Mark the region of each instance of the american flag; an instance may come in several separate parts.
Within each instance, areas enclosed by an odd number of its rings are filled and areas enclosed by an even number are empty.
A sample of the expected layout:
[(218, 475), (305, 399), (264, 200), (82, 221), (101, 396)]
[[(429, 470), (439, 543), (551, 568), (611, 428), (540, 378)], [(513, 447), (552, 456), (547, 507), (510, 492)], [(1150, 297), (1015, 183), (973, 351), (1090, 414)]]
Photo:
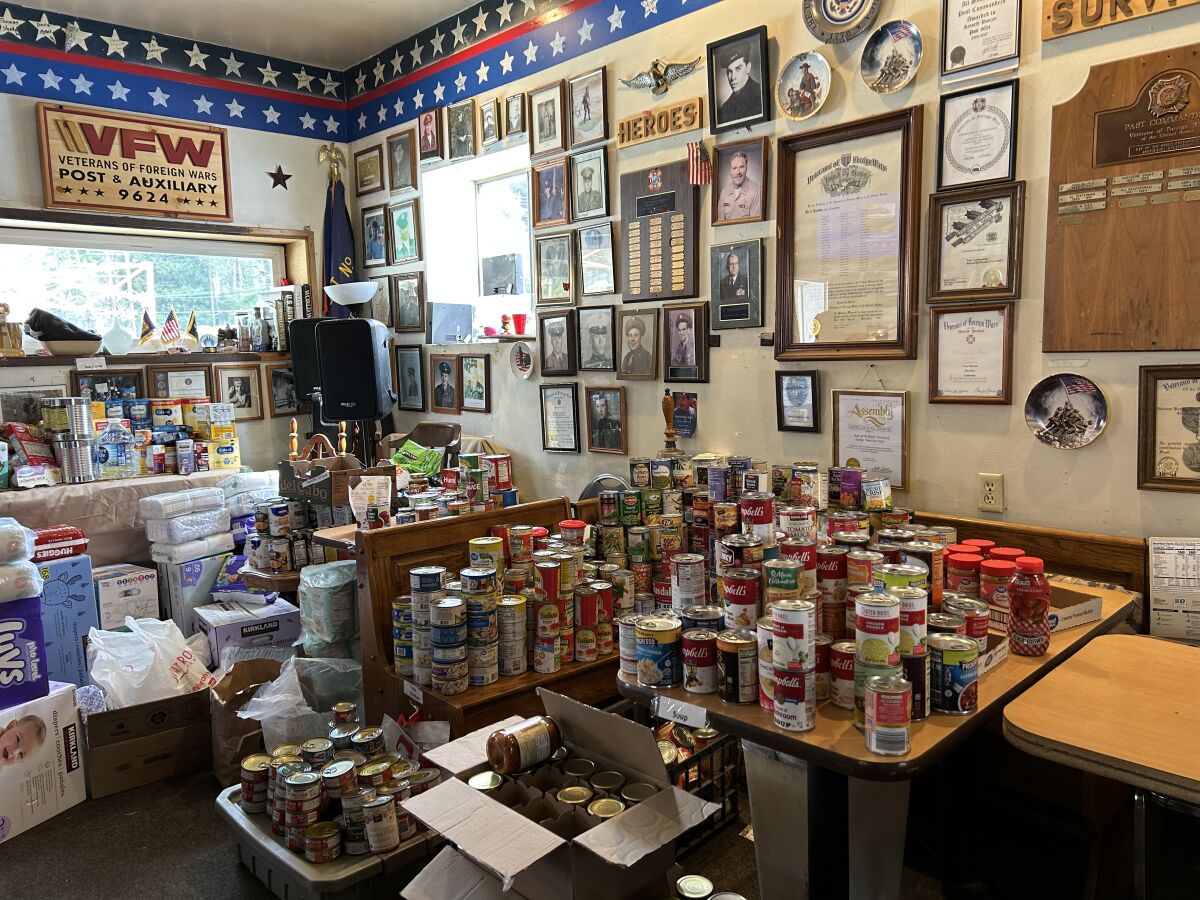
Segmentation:
[(1080, 393), (1091, 393), (1095, 390), (1095, 386), (1088, 379), (1078, 376), (1068, 376), (1061, 379), (1063, 385), (1068, 395)]
[(904, 39), (913, 35), (913, 27), (909, 24), (905, 22), (901, 22), (895, 24), (891, 29), (891, 35), (893, 42), (899, 42)]
[(164, 344), (170, 344), (180, 339), (181, 333), (175, 311), (172, 307), (160, 331), (160, 338)]
[(688, 144), (688, 173), (689, 183), (696, 185), (709, 184), (712, 180), (712, 168), (710, 156), (703, 141), (696, 141)]

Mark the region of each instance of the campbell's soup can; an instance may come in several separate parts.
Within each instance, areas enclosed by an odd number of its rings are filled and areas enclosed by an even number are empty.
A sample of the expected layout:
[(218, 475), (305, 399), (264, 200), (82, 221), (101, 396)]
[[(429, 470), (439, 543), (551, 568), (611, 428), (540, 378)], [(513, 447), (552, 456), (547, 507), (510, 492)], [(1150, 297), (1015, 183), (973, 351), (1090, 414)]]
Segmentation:
[(901, 677), (884, 677), (874, 676), (867, 679), (864, 685), (864, 736), (867, 749), (876, 754), (897, 756), (906, 754), (909, 750), (909, 727), (911, 719), (912, 685)]
[(805, 590), (812, 590), (817, 588), (817, 545), (814, 539), (795, 539), (789, 538), (779, 543), (780, 558), (796, 560), (802, 564), (804, 574)]
[(742, 628), (724, 630), (717, 636), (718, 664), (718, 695), (726, 702), (746, 704), (757, 702), (758, 697), (758, 655), (757, 638), (752, 631)]
[(903, 674), (901, 664), (877, 666), (869, 664), (862, 660), (861, 656), (856, 656), (854, 663), (854, 714), (856, 727), (862, 730), (865, 726), (865, 684), (868, 679), (875, 676), (890, 677), (899, 677)]
[(717, 632), (709, 630), (693, 629), (684, 632), (682, 636), (683, 646), (684, 689), (693, 693), (715, 693), (718, 689), (717, 648)]
[(820, 547), (817, 552), (817, 588), (824, 603), (836, 604), (845, 602), (847, 578), (847, 561), (848, 551), (843, 547)]
[(762, 490), (742, 494), (739, 503), (740, 517), (743, 532), (761, 538), (764, 548), (775, 547), (775, 496)]
[(894, 596), (878, 593), (859, 595), (855, 601), (855, 636), (860, 660), (871, 665), (895, 665), (899, 664), (900, 601)]
[(761, 575), (757, 569), (738, 567), (727, 570), (722, 576), (721, 585), (725, 623), (728, 628), (752, 628), (760, 615), (760, 605)]
[[(900, 619), (899, 650), (902, 655), (917, 655), (926, 653), (928, 602), (927, 592), (919, 588), (889, 588), (886, 593), (897, 598), (900, 604)], [(986, 643), (986, 621), (985, 623), (985, 645)]]
[(831, 699), (838, 708), (850, 710), (854, 709), (854, 671), (857, 648), (854, 640), (837, 640), (830, 645)]
[(816, 608), (813, 603), (802, 600), (790, 600), (775, 604), (771, 610), (773, 625), (773, 664), (776, 669), (809, 669), (815, 666)]
[(857, 549), (847, 552), (847, 582), (862, 583), (871, 583), (873, 579), (873, 572), (876, 567), (885, 564), (885, 557), (880, 553), (864, 549)]
[(830, 699), (831, 691), (831, 648), (833, 641), (829, 634), (817, 633), (814, 637), (814, 660), (815, 696), (818, 701)]
[(780, 729), (798, 732), (804, 732), (814, 729), (816, 720), (816, 700), (815, 673), (813, 669), (786, 669), (776, 666), (774, 670), (773, 711), (774, 724)]

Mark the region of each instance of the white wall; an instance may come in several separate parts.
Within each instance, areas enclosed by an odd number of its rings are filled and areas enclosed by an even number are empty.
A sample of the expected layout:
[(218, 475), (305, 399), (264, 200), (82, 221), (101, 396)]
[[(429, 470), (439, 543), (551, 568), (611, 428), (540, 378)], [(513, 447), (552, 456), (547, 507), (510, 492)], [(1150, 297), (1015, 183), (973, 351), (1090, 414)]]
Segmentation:
[[(1090, 65), (1200, 40), (1200, 17), (1194, 9), (1180, 10), (1043, 45), (1039, 33), (1040, 3), (1026, 0), (1023, 24), (1017, 178), (1027, 181), (1022, 299), (1017, 302), (1013, 406), (928, 405), (928, 309), (919, 300), (919, 359), (874, 364), (888, 389), (909, 391), (911, 489), (903, 497), (904, 504), (959, 515), (976, 515), (977, 471), (1006, 474), (1007, 520), (1124, 535), (1200, 532), (1200, 504), (1190, 495), (1136, 490), (1137, 384), (1139, 365), (1200, 361), (1198, 353), (1042, 354), (1040, 349), (1051, 107), (1078, 92)], [(699, 436), (680, 443), (688, 452), (739, 451), (778, 462), (812, 458), (828, 466), (831, 454), (831, 388), (878, 388), (875, 375), (864, 362), (775, 363), (771, 349), (759, 346), (757, 330), (722, 331), (722, 347), (711, 352), (711, 383), (673, 388), (700, 393)], [(817, 44), (803, 25), (800, 4), (739, 0), (709, 8), (536, 76), (537, 84), (609, 64), (610, 132), (617, 120), (651, 104), (648, 95), (625, 89), (615, 80), (654, 58), (680, 60), (702, 54), (707, 42), (763, 22), (769, 27), (772, 86), (781, 60)], [(925, 114), (921, 204), (921, 298), (924, 294), (925, 201), (936, 185), (940, 2), (898, 2), (884, 4), (878, 22), (905, 17), (922, 29), (926, 55), (915, 82), (899, 94), (881, 98), (864, 86), (857, 71), (865, 36), (844, 45), (819, 47), (836, 71), (831, 95), (819, 115), (795, 125), (779, 118), (752, 131), (774, 139), (921, 103)], [(518, 479), (527, 497), (577, 493), (595, 472), (627, 470), (627, 459), (604, 454), (561, 455), (541, 451), (537, 376), (521, 383), (509, 370), (507, 346), (492, 350), (492, 415), (462, 414), (463, 432), (493, 435), (513, 450)], [(1038, 443), (1024, 423), (1023, 404), (1029, 388), (1048, 373), (1074, 370), (1095, 380), (1109, 397), (1109, 426), (1097, 442), (1079, 451), (1057, 451)], [(823, 382), (822, 435), (779, 433), (775, 427), (774, 372), (781, 368), (818, 368)], [(609, 374), (570, 378), (583, 385), (625, 384), (631, 414), (630, 455), (649, 455), (662, 446), (661, 383), (618, 382)], [(611, 193), (616, 203), (619, 174), (680, 159), (698, 131), (619, 152), (610, 146)], [(759, 237), (766, 239), (766, 322), (774, 323), (775, 225), (774, 221), (719, 229), (718, 242)], [(707, 93), (702, 70), (671, 89), (670, 97), (678, 99)], [(708, 297), (708, 250), (715, 232), (701, 229), (701, 297)], [(424, 419), (455, 418), (405, 413), (402, 428)], [(743, 131), (717, 137), (718, 144), (747, 138)], [(769, 213), (776, 209), (776, 185), (771, 177)], [(453, 240), (453, 235), (425, 235), (426, 242)], [(589, 304), (620, 303), (617, 297), (589, 299)], [(703, 188), (700, 200), (706, 216), (710, 188)], [(535, 87), (527, 78), (511, 90)], [(772, 142), (771, 172), (774, 176), (776, 146)], [(1098, 253), (1121, 252), (1121, 248), (1097, 248)]]

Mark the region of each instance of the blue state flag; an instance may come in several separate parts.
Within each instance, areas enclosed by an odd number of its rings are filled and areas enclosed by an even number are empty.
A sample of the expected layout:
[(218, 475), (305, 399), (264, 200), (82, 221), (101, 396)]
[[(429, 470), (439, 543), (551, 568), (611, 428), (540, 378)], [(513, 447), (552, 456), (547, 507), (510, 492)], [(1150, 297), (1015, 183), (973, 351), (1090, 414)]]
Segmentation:
[[(324, 276), (323, 285), (354, 282), (358, 280), (355, 265), (354, 239), (346, 200), (345, 187), (341, 179), (331, 177), (327, 194), (324, 221)], [(322, 291), (321, 303), (325, 315), (341, 318), (350, 317), (347, 308), (339, 304), (332, 304)]]

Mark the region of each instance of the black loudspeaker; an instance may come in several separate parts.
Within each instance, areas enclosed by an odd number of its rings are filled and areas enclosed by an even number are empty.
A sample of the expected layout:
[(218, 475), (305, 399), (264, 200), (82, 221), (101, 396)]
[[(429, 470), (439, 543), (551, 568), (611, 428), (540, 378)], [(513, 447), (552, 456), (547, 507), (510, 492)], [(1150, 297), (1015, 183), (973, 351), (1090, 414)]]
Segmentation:
[(378, 321), (369, 319), (320, 319), (315, 327), (316, 347), (319, 364), (324, 416), (327, 421), (361, 421), (381, 418), (392, 410), (396, 399), (392, 386), (390, 356), (391, 334), (387, 326)]
[(288, 340), (291, 353), (296, 392), (299, 398), (308, 399), (320, 385), (320, 375), (317, 351), (315, 329), (321, 318), (302, 318), (294, 320), (288, 324)]

